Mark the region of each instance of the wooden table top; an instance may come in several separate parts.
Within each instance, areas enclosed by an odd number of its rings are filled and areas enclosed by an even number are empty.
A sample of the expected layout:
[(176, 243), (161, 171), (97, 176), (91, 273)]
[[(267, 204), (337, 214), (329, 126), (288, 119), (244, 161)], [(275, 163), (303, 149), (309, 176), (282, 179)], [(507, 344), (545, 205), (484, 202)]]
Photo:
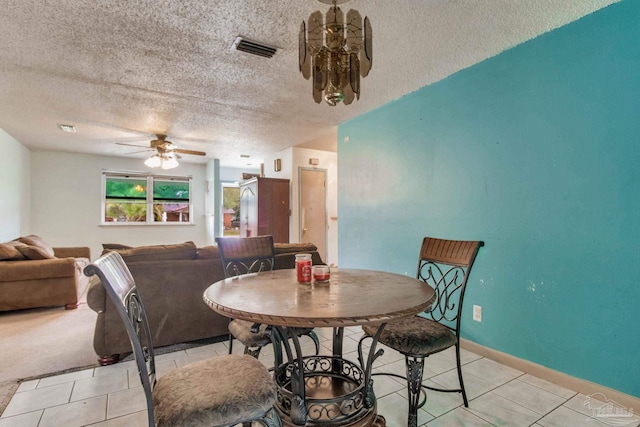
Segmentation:
[(332, 269), (330, 281), (326, 283), (301, 284), (297, 282), (295, 269), (285, 269), (245, 275), (216, 282), (206, 289), (202, 298), (214, 311), (231, 318), (279, 326), (304, 327), (336, 327), (361, 325), (373, 322), (385, 322), (393, 319), (416, 314), (430, 307), (434, 297), (434, 290), (423, 282), (414, 278), (392, 273), (368, 270), (342, 269)]

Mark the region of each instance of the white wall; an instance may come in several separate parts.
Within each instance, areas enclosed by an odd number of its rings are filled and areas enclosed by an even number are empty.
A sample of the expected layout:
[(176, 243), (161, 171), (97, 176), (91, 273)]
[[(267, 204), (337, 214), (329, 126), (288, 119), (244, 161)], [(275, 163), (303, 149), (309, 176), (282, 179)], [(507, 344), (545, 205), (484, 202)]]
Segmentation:
[[(178, 168), (171, 170), (171, 174), (193, 176), (194, 225), (165, 225), (101, 226), (101, 174), (103, 170), (150, 171), (143, 164), (142, 160), (82, 154), (46, 151), (30, 151), (0, 128), (0, 144), (3, 152), (0, 161), (0, 243), (27, 234), (37, 234), (53, 246), (89, 246), (94, 259), (102, 253), (102, 243), (120, 243), (133, 246), (157, 244), (172, 244), (192, 240), (198, 247), (212, 243), (207, 233), (205, 210), (205, 203), (207, 180), (207, 166), (183, 163)], [(291, 242), (299, 242), (299, 218), (298, 167), (308, 167), (308, 159), (312, 157), (320, 159), (318, 169), (327, 169), (328, 185), (328, 217), (337, 218), (337, 154), (332, 152), (297, 148), (291, 148), (265, 160), (265, 177), (288, 178), (291, 182), (291, 202), (292, 212), (290, 226)], [(337, 220), (329, 219), (327, 263), (337, 264)], [(242, 173), (259, 173), (260, 169), (227, 168), (220, 167), (220, 181), (241, 181)], [(273, 161), (276, 157), (282, 159), (282, 172), (273, 172)]]
[(29, 234), (30, 216), (30, 154), (29, 150), (4, 131), (0, 129), (0, 173), (0, 243), (12, 240), (23, 235)]
[[(293, 147), (284, 150), (269, 158), (265, 158), (264, 173), (266, 177), (290, 179), (291, 183), (291, 207), (290, 242), (299, 242), (300, 231), (299, 204), (299, 168), (312, 168), (323, 169), (327, 171), (327, 205), (328, 219), (327, 242), (327, 256), (326, 263), (337, 265), (338, 259), (338, 214), (337, 210), (338, 200), (337, 165), (337, 153), (333, 152)], [(274, 172), (274, 161), (277, 157), (281, 159), (282, 171)], [(319, 160), (319, 164), (315, 167), (308, 164), (311, 157)]]
[(102, 253), (102, 243), (120, 243), (134, 246), (160, 244), (171, 244), (192, 241), (198, 246), (204, 246), (207, 240), (205, 227), (204, 202), (206, 182), (205, 177), (206, 165), (182, 163), (169, 173), (177, 175), (193, 176), (192, 187), (193, 213), (194, 225), (132, 225), (125, 226), (101, 225), (101, 174), (104, 169), (148, 172), (141, 159), (136, 159), (56, 152), (34, 151), (31, 155), (31, 222), (30, 233), (39, 235), (52, 246), (89, 246), (93, 260)]
[(250, 167), (244, 168), (228, 167), (220, 166), (220, 181), (225, 182), (236, 182), (238, 183), (243, 181), (242, 177), (243, 173), (256, 174), (260, 174), (260, 167)]

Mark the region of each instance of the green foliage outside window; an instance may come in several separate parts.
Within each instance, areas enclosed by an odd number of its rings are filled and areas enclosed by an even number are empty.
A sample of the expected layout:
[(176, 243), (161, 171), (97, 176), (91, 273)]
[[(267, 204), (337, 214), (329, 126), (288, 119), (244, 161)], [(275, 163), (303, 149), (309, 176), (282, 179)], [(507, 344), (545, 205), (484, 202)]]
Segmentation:
[(122, 203), (107, 203), (106, 208), (106, 217), (112, 221), (119, 222), (146, 222), (146, 203), (130, 203), (124, 202)]
[(142, 222), (146, 221), (146, 201), (147, 193), (146, 189), (147, 185), (146, 179), (141, 179), (119, 178), (108, 177), (106, 181), (106, 199), (105, 212), (107, 221), (122, 222)]
[[(190, 214), (190, 182), (188, 178), (182, 179), (170, 179), (160, 177), (120, 176), (107, 176), (105, 182), (105, 222), (147, 222), (147, 210), (152, 209), (152, 222), (189, 222)], [(147, 185), (151, 192), (151, 199), (147, 201)]]
[(146, 180), (123, 178), (107, 178), (106, 183), (106, 198), (111, 199), (115, 198), (120, 199), (139, 199), (146, 200), (147, 191), (146, 190), (147, 185)]
[(239, 215), (240, 201), (240, 189), (236, 187), (223, 187), (223, 209), (233, 209), (234, 213), (233, 218), (237, 219)]
[(182, 201), (189, 200), (189, 183), (182, 181), (165, 181), (155, 180), (153, 186), (153, 196), (154, 200), (161, 200)]

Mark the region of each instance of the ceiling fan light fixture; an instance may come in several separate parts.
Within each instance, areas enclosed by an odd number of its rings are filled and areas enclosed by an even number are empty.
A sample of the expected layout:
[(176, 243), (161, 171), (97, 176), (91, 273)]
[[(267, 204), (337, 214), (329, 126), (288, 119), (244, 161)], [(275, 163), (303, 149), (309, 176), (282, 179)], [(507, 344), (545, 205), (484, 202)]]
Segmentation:
[(144, 164), (149, 167), (152, 168), (160, 167), (161, 166), (163, 162), (159, 154), (156, 153), (148, 158), (149, 159), (145, 160)]
[(179, 148), (170, 141), (166, 140), (166, 135), (160, 134), (156, 135), (157, 139), (150, 141), (149, 146), (143, 147), (136, 145), (116, 142), (116, 144), (121, 145), (145, 148), (144, 151), (151, 150), (157, 151), (143, 162), (147, 167), (154, 168), (171, 169), (179, 166), (178, 159), (182, 158), (179, 154), (183, 154), (199, 156), (206, 156), (206, 152), (194, 150), (183, 149)]
[(147, 166), (151, 168), (155, 168), (159, 167), (164, 170), (172, 169), (178, 166), (180, 166), (174, 153), (156, 153), (148, 158), (144, 163)]
[(163, 170), (172, 169), (178, 166), (179, 166), (179, 164), (177, 160), (173, 154), (169, 154), (167, 155), (166, 155), (162, 162), (161, 167)]

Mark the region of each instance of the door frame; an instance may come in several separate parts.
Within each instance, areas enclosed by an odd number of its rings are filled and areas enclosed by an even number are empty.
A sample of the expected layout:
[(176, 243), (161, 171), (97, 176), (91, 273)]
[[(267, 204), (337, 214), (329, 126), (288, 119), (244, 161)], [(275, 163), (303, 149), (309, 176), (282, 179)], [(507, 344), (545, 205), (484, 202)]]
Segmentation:
[(325, 199), (324, 208), (324, 215), (325, 219), (324, 230), (324, 246), (325, 254), (320, 254), (323, 255), (323, 260), (327, 261), (329, 254), (328, 229), (329, 222), (328, 211), (328, 191), (327, 184), (328, 170), (323, 168), (311, 167), (305, 167), (299, 166), (298, 171), (298, 241), (303, 242), (303, 230), (302, 211), (303, 213), (302, 204), (303, 199), (302, 196), (302, 175), (304, 171), (322, 172), (324, 175), (324, 201)]
[[(220, 192), (220, 213), (219, 217), (220, 227), (220, 236), (225, 237), (224, 218), (224, 192), (225, 188), (235, 188), (240, 189), (239, 183), (236, 181), (221, 181), (220, 184), (221, 191)], [(238, 228), (238, 238), (239, 236), (239, 226)], [(231, 236), (228, 234), (226, 234), (226, 237)]]

